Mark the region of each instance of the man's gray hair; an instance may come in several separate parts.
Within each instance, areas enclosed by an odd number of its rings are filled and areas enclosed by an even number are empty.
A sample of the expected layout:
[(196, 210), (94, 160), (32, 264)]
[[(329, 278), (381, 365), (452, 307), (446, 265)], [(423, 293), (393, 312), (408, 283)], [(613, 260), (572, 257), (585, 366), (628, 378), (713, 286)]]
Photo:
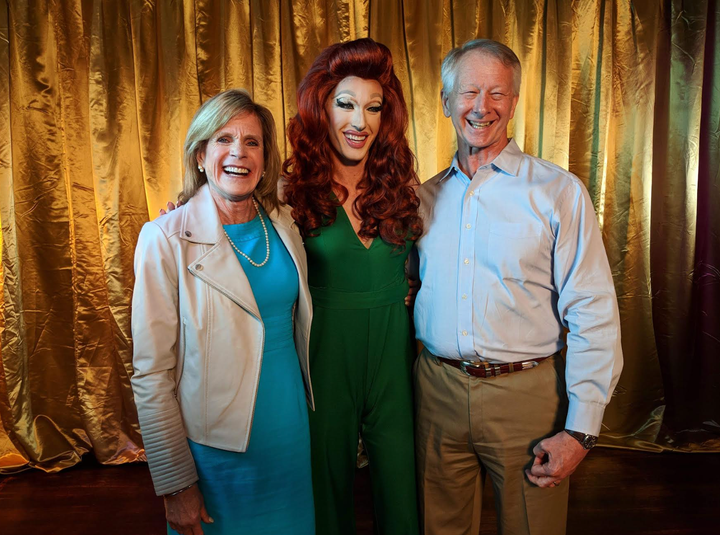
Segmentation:
[(461, 58), (471, 51), (478, 51), (493, 57), (503, 63), (504, 65), (513, 69), (513, 89), (516, 96), (518, 96), (520, 91), (521, 77), (521, 64), (516, 54), (507, 46), (499, 42), (488, 39), (475, 39), (467, 42), (460, 46), (449, 51), (443, 61), (441, 69), (441, 75), (443, 86), (443, 92), (447, 94), (451, 93), (454, 88), (457, 76), (457, 68)]

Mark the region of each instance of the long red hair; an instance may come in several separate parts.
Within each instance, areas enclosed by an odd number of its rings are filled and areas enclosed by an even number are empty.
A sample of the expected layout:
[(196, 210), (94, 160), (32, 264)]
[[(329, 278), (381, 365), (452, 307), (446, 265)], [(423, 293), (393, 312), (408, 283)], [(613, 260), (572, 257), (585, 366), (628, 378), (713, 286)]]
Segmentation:
[[(333, 180), (332, 148), (329, 138), (329, 122), (325, 107), (326, 101), (339, 82), (348, 76), (377, 80), (383, 88), (383, 101), (379, 131), (368, 155), (363, 176), (358, 187), (360, 192), (353, 206), (363, 222), (358, 235), (366, 239), (380, 236), (385, 242), (404, 247), (406, 239), (416, 240), (422, 233), (422, 221), (418, 214), (419, 200), (413, 188), (419, 183), (415, 168), (415, 160), (405, 137), (408, 121), (408, 113), (400, 82), (394, 72), (391, 53), (387, 47), (368, 38), (327, 46), (316, 59), (300, 84), (297, 93), (298, 113), (288, 122), (287, 133), (293, 151), (292, 156), (282, 165), (286, 183), (284, 190), (285, 199), (292, 208), (292, 215), (304, 236), (313, 235), (313, 231), (335, 221), (338, 208), (347, 197), (347, 189)], [(333, 186), (339, 194), (339, 200), (333, 197)]]

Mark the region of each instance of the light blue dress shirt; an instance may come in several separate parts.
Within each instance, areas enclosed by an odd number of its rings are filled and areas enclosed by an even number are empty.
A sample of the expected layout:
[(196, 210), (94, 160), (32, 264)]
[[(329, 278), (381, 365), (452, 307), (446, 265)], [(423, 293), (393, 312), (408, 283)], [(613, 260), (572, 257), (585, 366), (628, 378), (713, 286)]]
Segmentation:
[(421, 286), (415, 305), (416, 336), (434, 355), (465, 360), (486, 360), (492, 362), (517, 362), (551, 355), (563, 347), (563, 329), (569, 329), (566, 374), (569, 403), (566, 428), (598, 436), (605, 408), (622, 370), (619, 317), (616, 296), (608, 261), (589, 194), (578, 178), (555, 164), (524, 154), (512, 139), (494, 161), (479, 168), (471, 180), (459, 169), (456, 156), (450, 167), (418, 188), (426, 232), (417, 243)]

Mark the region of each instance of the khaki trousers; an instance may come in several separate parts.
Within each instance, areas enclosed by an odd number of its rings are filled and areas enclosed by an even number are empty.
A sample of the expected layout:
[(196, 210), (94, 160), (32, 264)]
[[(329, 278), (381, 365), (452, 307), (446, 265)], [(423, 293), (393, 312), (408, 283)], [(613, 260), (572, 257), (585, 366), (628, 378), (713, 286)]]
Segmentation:
[(460, 370), (442, 363), (425, 349), (415, 363), (416, 427), (416, 445), (421, 514), (424, 535), (478, 535), (480, 526), (482, 487), (488, 472), (493, 485), (498, 521), (498, 533), (506, 535), (565, 535), (569, 480), (565, 480), (556, 488), (540, 488), (529, 482), (524, 472), (533, 462), (532, 448), (541, 440), (562, 430), (567, 412), (563, 358), (551, 356), (534, 368), (493, 378), (469, 377)]

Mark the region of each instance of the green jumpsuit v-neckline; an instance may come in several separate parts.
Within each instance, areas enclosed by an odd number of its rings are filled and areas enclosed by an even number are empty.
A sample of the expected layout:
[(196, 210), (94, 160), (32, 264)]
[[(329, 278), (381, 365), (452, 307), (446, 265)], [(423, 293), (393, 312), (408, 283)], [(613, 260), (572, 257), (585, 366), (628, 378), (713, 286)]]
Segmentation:
[(392, 535), (418, 535), (418, 524), (414, 454), (411, 368), (414, 357), (408, 312), (404, 302), (408, 289), (404, 266), (412, 245), (410, 240), (402, 251), (376, 237), (368, 249), (360, 241), (344, 209), (339, 207), (335, 223), (316, 230), (305, 242), (308, 259), (308, 276), (314, 311), (310, 342), (310, 364), (316, 408), (310, 415), (311, 447), (317, 535), (350, 535), (355, 533), (353, 489), (356, 462), (358, 431), (362, 436), (370, 466), (377, 533)]

